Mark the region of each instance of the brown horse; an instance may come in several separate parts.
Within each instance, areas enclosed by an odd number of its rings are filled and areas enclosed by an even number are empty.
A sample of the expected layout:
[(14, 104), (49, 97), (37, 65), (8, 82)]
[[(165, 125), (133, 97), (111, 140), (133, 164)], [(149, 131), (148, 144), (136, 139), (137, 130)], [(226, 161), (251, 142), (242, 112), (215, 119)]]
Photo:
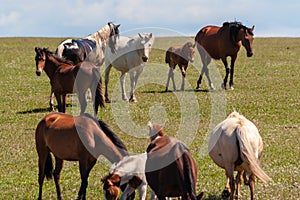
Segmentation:
[(149, 185), (156, 195), (159, 200), (165, 200), (166, 197), (180, 197), (181, 195), (182, 200), (198, 200), (202, 198), (203, 192), (196, 197), (196, 191), (197, 171), (196, 164), (191, 154), (186, 146), (180, 141), (172, 137), (165, 136), (159, 125), (149, 123), (150, 131), (150, 136), (151, 142), (147, 149), (147, 157), (145, 171), (146, 178)]
[[(243, 116), (236, 112), (233, 112), (223, 121), (215, 127), (211, 134), (208, 147), (209, 151), (209, 155), (217, 165), (225, 169), (226, 173), (227, 181), (226, 187), (221, 196), (228, 197), (229, 195), (231, 200), (234, 200), (235, 185), (236, 183), (236, 197), (239, 198), (240, 184), (242, 180), (242, 176), (244, 176), (244, 181), (246, 185), (249, 185), (251, 194), (251, 200), (254, 200), (254, 192), (255, 176), (264, 182), (273, 180), (263, 171), (259, 165), (259, 160), (262, 154), (263, 148), (263, 142), (256, 126), (250, 121)], [(236, 177), (236, 181), (234, 178), (234, 171), (238, 171)]]
[[(56, 185), (57, 198), (62, 199), (61, 191), (59, 182), (60, 178), (60, 173), (62, 169), (64, 160), (73, 161), (79, 161), (79, 166), (81, 178), (81, 185), (78, 194), (78, 199), (86, 199), (86, 190), (88, 183), (88, 177), (91, 170), (96, 163), (98, 157), (101, 155), (105, 156), (111, 163), (121, 160), (124, 156), (128, 155), (126, 147), (116, 134), (103, 122), (99, 121), (87, 114), (83, 116), (73, 116), (62, 113), (50, 113), (41, 119), (37, 126), (35, 136), (36, 144), (36, 148), (38, 155), (39, 174), (38, 178), (39, 186), (39, 195), (38, 199), (42, 199), (42, 189), (44, 177), (51, 178), (54, 176), (55, 185)], [(51, 152), (55, 158), (55, 168), (53, 172), (52, 160)]]
[(105, 106), (105, 102), (102, 87), (101, 75), (97, 68), (93, 63), (89, 62), (84, 62), (74, 65), (68, 61), (60, 58), (55, 55), (46, 48), (40, 48), (36, 47), (35, 50), (36, 54), (35, 58), (36, 64), (36, 72), (37, 76), (40, 76), (43, 70), (45, 71), (50, 80), (51, 87), (50, 104), (51, 109), (54, 110), (51, 96), (54, 92), (58, 105), (59, 112), (65, 112), (66, 108), (66, 94), (77, 92), (81, 108), (81, 113), (82, 115), (85, 111), (87, 104), (85, 93), (89, 87), (92, 92), (94, 103), (94, 113), (96, 117), (98, 110), (98, 106), (103, 107)]
[[(233, 89), (233, 84), (234, 64), (239, 50), (242, 44), (244, 46), (247, 52), (247, 56), (250, 57), (253, 55), (252, 49), (253, 35), (254, 26), (251, 28), (246, 27), (239, 22), (225, 22), (222, 27), (214, 26), (207, 26), (201, 29), (196, 35), (195, 40), (203, 65), (203, 67), (198, 80), (196, 89), (200, 88), (203, 72), (206, 76), (210, 87), (213, 91), (215, 89), (211, 81), (209, 76), (208, 65), (211, 61), (211, 58), (216, 59), (221, 59), (224, 65), (226, 70), (226, 74), (222, 86), (225, 90), (229, 74), (230, 72), (230, 79), (229, 83), (230, 89)], [(231, 57), (231, 63), (230, 67), (228, 66), (227, 59), (228, 56)]]
[(176, 90), (176, 86), (174, 80), (174, 70), (176, 66), (177, 65), (178, 65), (181, 71), (182, 75), (182, 80), (181, 89), (183, 92), (184, 88), (184, 82), (189, 61), (192, 62), (194, 61), (194, 56), (195, 52), (194, 47), (195, 47), (191, 42), (187, 42), (182, 46), (172, 46), (168, 49), (166, 53), (165, 62), (169, 64), (169, 72), (167, 81), (166, 86), (166, 93), (168, 90), (169, 82), (170, 78), (171, 78), (173, 85), (173, 89)]

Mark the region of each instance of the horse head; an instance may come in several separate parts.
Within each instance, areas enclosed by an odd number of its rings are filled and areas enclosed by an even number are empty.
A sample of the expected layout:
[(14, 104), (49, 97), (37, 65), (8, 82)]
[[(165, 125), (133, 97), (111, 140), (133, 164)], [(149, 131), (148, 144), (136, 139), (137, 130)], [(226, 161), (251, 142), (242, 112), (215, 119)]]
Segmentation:
[(147, 62), (149, 58), (149, 56), (152, 46), (154, 42), (154, 38), (152, 34), (153, 33), (147, 34), (142, 34), (138, 33), (139, 38), (138, 47), (137, 45), (137, 50), (141, 50), (142, 52), (141, 59), (142, 57), (143, 62)]
[(153, 124), (150, 122), (148, 122), (148, 126), (150, 130), (149, 134), (151, 142), (152, 141), (157, 137), (160, 136), (164, 136), (164, 132), (162, 131), (162, 127), (158, 124)]
[(46, 60), (46, 52), (49, 50), (45, 48), (35, 47), (36, 57), (35, 55), (36, 67), (36, 75), (39, 76), (40, 76), (45, 66)]
[(247, 52), (247, 57), (251, 57), (253, 55), (252, 46), (253, 41), (254, 37), (253, 39), (254, 33), (253, 35), (254, 26), (251, 27), (253, 28), (249, 28), (245, 27), (244, 30), (242, 42), (242, 44), (245, 48)]
[(110, 22), (109, 21), (108, 25), (110, 28), (109, 42), (109, 46), (113, 54), (114, 53), (116, 52), (116, 45), (117, 39), (119, 36), (119, 30), (120, 24), (116, 25)]
[(109, 175), (101, 179), (102, 183), (103, 183), (104, 199), (107, 200), (117, 200), (118, 198), (119, 192), (119, 188), (121, 179), (119, 175), (115, 174), (109, 174)]
[(182, 52), (183, 50), (183, 54), (185, 58), (187, 61), (194, 62), (195, 51), (194, 47), (195, 49), (195, 44), (190, 43), (192, 42), (187, 42), (183, 47)]

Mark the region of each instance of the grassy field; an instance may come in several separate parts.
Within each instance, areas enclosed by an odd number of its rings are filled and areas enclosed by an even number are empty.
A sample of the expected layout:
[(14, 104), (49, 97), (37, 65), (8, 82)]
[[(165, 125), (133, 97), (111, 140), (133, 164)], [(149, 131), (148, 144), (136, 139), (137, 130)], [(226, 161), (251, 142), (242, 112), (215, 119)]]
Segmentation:
[[(198, 172), (197, 192), (204, 191), (206, 200), (221, 199), (220, 195), (225, 185), (225, 177), (224, 170), (216, 166), (207, 154), (207, 140), (210, 130), (228, 114), (234, 110), (238, 111), (254, 122), (259, 129), (264, 142), (264, 151), (262, 159), (262, 167), (274, 181), (265, 185), (260, 181), (256, 181), (256, 199), (300, 199), (300, 90), (300, 57), (300, 38), (256, 38), (254, 42), (254, 57), (246, 58), (246, 51), (242, 48), (236, 61), (235, 76), (235, 91), (224, 91), (220, 89), (220, 77), (224, 76), (224, 70), (220, 61), (215, 61), (210, 68), (214, 75), (215, 85), (218, 89), (214, 92), (209, 92), (204, 82), (200, 91), (194, 91), (199, 73), (200, 64), (198, 52), (194, 64), (189, 66), (187, 73), (186, 92), (164, 92), (168, 71), (168, 67), (164, 62), (165, 49), (172, 45), (180, 45), (193, 38), (157, 38), (150, 56), (149, 62), (140, 78), (136, 94), (138, 102), (134, 104), (125, 103), (120, 100), (119, 85), (118, 79), (121, 74), (112, 68), (109, 89), (113, 102), (99, 112), (99, 117), (110, 125), (113, 129), (122, 139), (128, 147), (130, 153), (143, 153), (149, 143), (146, 126), (149, 120), (163, 124), (165, 133), (182, 139), (189, 147), (197, 162)], [(0, 83), (1, 87), (0, 106), (0, 175), (0, 199), (32, 199), (37, 198), (38, 190), (37, 176), (38, 172), (34, 136), (35, 128), (39, 120), (48, 113), (48, 98), (50, 90), (48, 78), (44, 72), (40, 78), (35, 75), (34, 47), (48, 47), (53, 51), (62, 38), (0, 38)], [(62, 192), (65, 199), (74, 199), (79, 188), (80, 180), (78, 162), (66, 162), (62, 172), (61, 180)], [(103, 199), (102, 187), (100, 178), (107, 174), (110, 164), (102, 157), (91, 172), (87, 194), (87, 199)], [(54, 181), (45, 181), (43, 192), (45, 199), (56, 199)], [(78, 107), (76, 102), (69, 101), (67, 113), (76, 114)], [(248, 187), (242, 186), (242, 199), (250, 199)], [(180, 86), (180, 76), (178, 72), (176, 77), (178, 89)]]

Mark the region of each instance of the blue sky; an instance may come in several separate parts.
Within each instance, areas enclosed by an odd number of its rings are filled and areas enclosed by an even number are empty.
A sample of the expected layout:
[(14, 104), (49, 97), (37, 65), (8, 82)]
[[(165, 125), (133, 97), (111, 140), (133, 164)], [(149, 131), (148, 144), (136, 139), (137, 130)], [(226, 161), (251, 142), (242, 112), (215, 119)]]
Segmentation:
[(173, 30), (167, 33), (175, 33), (192, 36), (196, 34), (201, 27), (209, 24), (220, 25), (225, 21), (240, 21), (245, 25), (249, 27), (255, 24), (255, 36), (260, 37), (275, 37), (277, 36), (300, 37), (300, 0), (288, 0), (284, 1), (272, 0), (174, 0), (92, 0), (53, 0), (49, 1), (35, 0), (1, 0), (0, 13), (0, 37), (30, 36), (37, 37), (81, 37), (95, 32), (109, 21), (112, 21), (121, 25), (120, 29), (121, 33), (153, 26), (157, 32), (156, 35), (164, 34), (158, 30)]

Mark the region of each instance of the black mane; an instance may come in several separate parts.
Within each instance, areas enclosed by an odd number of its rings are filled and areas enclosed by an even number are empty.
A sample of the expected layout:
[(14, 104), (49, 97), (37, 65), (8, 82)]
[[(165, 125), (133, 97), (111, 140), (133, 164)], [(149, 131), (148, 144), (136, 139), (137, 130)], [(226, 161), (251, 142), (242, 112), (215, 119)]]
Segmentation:
[(59, 62), (71, 65), (73, 65), (75, 64), (71, 61), (64, 58), (62, 58), (58, 56), (51, 51), (50, 52), (49, 48), (43, 48), (43, 50), (46, 54), (47, 56), (51, 56), (53, 57)]

